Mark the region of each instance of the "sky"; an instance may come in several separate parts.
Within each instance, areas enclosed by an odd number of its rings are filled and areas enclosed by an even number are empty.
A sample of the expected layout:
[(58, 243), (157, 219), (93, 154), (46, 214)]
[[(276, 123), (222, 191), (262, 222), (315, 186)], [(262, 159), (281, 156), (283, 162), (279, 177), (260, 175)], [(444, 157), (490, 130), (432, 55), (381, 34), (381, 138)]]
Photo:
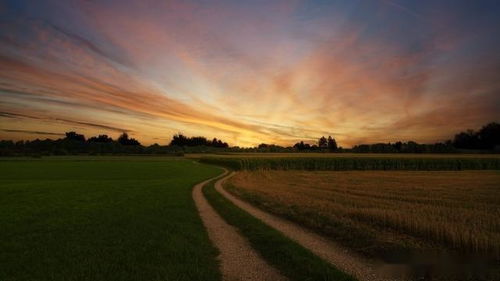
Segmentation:
[(107, 134), (115, 138), (124, 131), (144, 144), (167, 144), (174, 134), (220, 138), (232, 145), (253, 146), (263, 142), (290, 146), (300, 140), (312, 142), (321, 136), (333, 136), (341, 146), (349, 147), (355, 144), (409, 140), (425, 143), (447, 140), (460, 131), (479, 128), (486, 123), (500, 120), (500, 1), (466, 1), (454, 0), (426, 1), (380, 0), (308, 1), (235, 1), (85, 0), (45, 1), (0, 0), (0, 139), (16, 140), (58, 138), (68, 131), (76, 131), (87, 136)]

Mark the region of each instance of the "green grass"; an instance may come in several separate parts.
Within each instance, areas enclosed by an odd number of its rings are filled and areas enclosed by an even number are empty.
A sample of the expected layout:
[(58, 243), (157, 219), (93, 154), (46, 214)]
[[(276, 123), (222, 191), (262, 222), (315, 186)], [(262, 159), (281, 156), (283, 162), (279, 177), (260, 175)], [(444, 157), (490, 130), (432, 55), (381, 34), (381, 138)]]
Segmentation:
[(286, 237), (280, 232), (268, 226), (256, 218), (236, 206), (216, 191), (214, 187), (213, 181), (203, 188), (203, 192), (208, 201), (227, 222), (239, 229), (244, 236), (248, 239), (252, 247), (258, 251), (269, 263), (277, 268), (287, 277), (292, 281), (323, 280), (356, 280), (329, 264), (295, 242)]
[(67, 157), (19, 161), (0, 161), (0, 274), (0, 280), (166, 280), (221, 280), (216, 259), (217, 251), (211, 244), (200, 219), (191, 196), (191, 191), (194, 184), (220, 173), (220, 169), (184, 160), (132, 157), (96, 158)]
[(434, 157), (399, 157), (395, 156), (391, 157), (376, 157), (372, 156), (368, 157), (310, 157), (306, 156), (294, 157), (223, 157), (216, 156), (212, 157), (202, 157), (199, 162), (223, 166), (235, 170), (313, 170), (500, 170), (500, 158), (496, 157), (480, 157), (476, 158), (468, 157), (444, 157), (440, 158)]

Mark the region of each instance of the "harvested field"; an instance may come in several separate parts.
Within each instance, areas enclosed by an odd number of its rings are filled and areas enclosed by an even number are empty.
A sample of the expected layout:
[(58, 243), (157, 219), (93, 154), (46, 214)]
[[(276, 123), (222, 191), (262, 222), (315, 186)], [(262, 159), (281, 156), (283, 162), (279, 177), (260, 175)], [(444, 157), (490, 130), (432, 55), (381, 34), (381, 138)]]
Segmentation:
[(418, 251), (441, 250), (492, 257), (497, 260), (500, 255), (500, 173), (496, 171), (425, 172), (415, 171), (367, 171), (331, 172), (317, 171), (313, 172), (299, 171), (244, 171), (239, 173), (226, 185), (231, 192), (270, 212), (286, 217), (318, 231), (366, 255), (390, 259), (405, 253)]

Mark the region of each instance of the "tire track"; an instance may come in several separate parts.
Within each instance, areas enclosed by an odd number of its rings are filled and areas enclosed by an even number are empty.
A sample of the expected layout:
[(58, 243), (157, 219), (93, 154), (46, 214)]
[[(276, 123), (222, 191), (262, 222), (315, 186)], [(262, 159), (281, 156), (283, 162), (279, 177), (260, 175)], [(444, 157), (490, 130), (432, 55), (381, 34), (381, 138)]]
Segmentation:
[(359, 256), (345, 248), (337, 245), (333, 242), (315, 233), (310, 230), (299, 225), (264, 211), (240, 199), (228, 192), (223, 188), (222, 183), (233, 176), (234, 172), (218, 180), (215, 184), (215, 189), (234, 204), (263, 222), (281, 232), (286, 236), (295, 241), (312, 252), (335, 266), (341, 270), (355, 277), (361, 281), (401, 280), (394, 277), (394, 273), (395, 269), (388, 265), (384, 264), (377, 264), (367, 260)]
[(223, 177), (228, 174), (227, 169), (225, 173), (215, 178), (204, 181), (194, 186), (192, 195), (201, 218), (211, 240), (221, 253), (218, 257), (220, 263), (220, 267), (224, 281), (278, 281), (287, 279), (280, 274), (278, 270), (267, 264), (260, 256), (250, 245), (246, 239), (239, 233), (237, 229), (225, 222), (210, 205), (203, 195), (202, 190), (203, 186), (214, 179)]

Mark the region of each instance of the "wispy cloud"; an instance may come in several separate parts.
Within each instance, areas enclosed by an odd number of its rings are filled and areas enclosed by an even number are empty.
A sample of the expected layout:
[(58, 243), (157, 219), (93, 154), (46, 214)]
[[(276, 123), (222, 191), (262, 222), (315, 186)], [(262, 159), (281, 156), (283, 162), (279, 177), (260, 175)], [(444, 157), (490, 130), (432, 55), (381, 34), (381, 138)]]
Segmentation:
[(381, 0), (381, 2), (396, 8), (401, 11), (402, 11), (407, 14), (408, 14), (417, 18), (421, 18), (422, 16), (421, 14), (395, 1), (389, 0)]
[(56, 136), (64, 136), (64, 134), (62, 133), (58, 133), (39, 131), (24, 130), (6, 129), (0, 129), (0, 131), (12, 133), (23, 133), (31, 135), (37, 135)]
[(336, 2), (324, 4), (283, 1), (255, 4), (215, 1), (209, 5), (194, 1), (115, 1), (103, 2), (83, 1), (51, 2), (44, 6), (19, 4), (14, 16), (3, 19), (0, 35), (0, 116), (3, 130), (23, 130), (38, 127), (51, 131), (58, 126), (63, 130), (79, 129), (89, 134), (104, 132), (129, 132), (146, 143), (167, 138), (176, 132), (222, 138), (236, 145), (253, 145), (263, 142), (290, 144), (300, 139), (314, 139), (321, 135), (334, 135), (343, 146), (364, 142), (411, 138), (422, 142), (438, 140), (465, 128), (500, 119), (496, 106), (500, 104), (498, 75), (500, 71), (499, 40), (498, 31), (487, 27), (499, 19), (485, 17), (456, 31), (467, 13), (460, 3), (438, 10), (431, 4), (421, 5), (418, 11), (411, 6), (395, 1)]
[(86, 122), (60, 118), (35, 116), (23, 114), (15, 113), (4, 112), (0, 112), (0, 117), (12, 118), (12, 119), (16, 118), (27, 119), (41, 120), (51, 122), (64, 123), (71, 126), (78, 125), (82, 125), (87, 127), (91, 127), (99, 129), (102, 129), (106, 131), (111, 131), (121, 133), (125, 132), (128, 133), (132, 132), (131, 130), (117, 127), (102, 125), (102, 124)]

